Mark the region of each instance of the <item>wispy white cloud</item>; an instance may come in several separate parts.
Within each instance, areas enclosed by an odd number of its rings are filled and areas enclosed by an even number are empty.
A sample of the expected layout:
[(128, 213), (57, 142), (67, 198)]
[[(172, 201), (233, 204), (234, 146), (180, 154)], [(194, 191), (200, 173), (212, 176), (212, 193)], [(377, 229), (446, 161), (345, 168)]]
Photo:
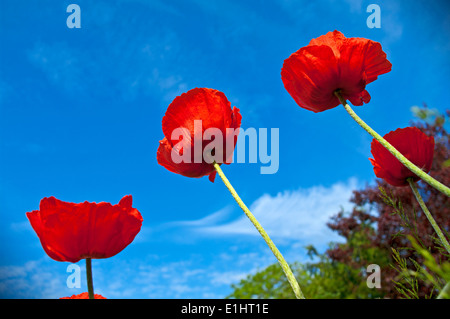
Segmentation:
[(232, 208), (230, 207), (225, 207), (225, 208), (197, 220), (192, 220), (176, 221), (164, 224), (165, 226), (174, 227), (183, 227), (187, 228), (196, 227), (207, 227), (213, 224), (217, 224), (221, 222), (229, 216), (231, 212)]
[[(342, 241), (341, 237), (328, 228), (327, 224), (332, 216), (343, 210), (350, 211), (353, 205), (350, 201), (353, 191), (361, 186), (354, 177), (345, 182), (337, 182), (329, 186), (315, 186), (293, 190), (285, 190), (274, 195), (264, 194), (248, 205), (252, 213), (264, 228), (271, 238), (279, 244), (298, 247), (312, 244), (321, 249), (325, 249), (330, 242)], [(245, 236), (260, 238), (260, 234), (241, 210), (234, 203), (199, 219), (173, 221), (155, 225), (144, 226), (136, 241), (141, 242), (164, 240), (186, 244), (195, 244), (210, 238), (214, 239), (221, 238), (225, 240)]]
[[(338, 236), (329, 229), (326, 225), (330, 218), (342, 209), (347, 210), (351, 208), (350, 198), (353, 190), (357, 189), (358, 183), (356, 179), (351, 179), (346, 182), (339, 182), (327, 187), (319, 186), (291, 191), (283, 191), (273, 196), (268, 194), (263, 195), (250, 205), (250, 209), (271, 237), (291, 241), (298, 241), (323, 246), (334, 240), (339, 240)], [(218, 222), (219, 211), (199, 220), (186, 222), (181, 225), (192, 231), (208, 236), (228, 236), (239, 235), (260, 236), (247, 217), (242, 216), (230, 221), (223, 223)]]
[(30, 298), (34, 299), (45, 298), (58, 298), (66, 296), (70, 293), (66, 284), (67, 274), (66, 270), (67, 264), (48, 262), (48, 256), (43, 258), (26, 262), (22, 265), (0, 266), (0, 298)]

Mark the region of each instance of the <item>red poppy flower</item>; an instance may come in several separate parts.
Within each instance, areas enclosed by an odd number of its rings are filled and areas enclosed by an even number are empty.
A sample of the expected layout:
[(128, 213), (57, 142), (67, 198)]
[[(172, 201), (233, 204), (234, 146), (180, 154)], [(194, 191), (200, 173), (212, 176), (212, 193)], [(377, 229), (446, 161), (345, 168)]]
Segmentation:
[[(402, 129), (398, 129), (387, 134), (384, 137), (389, 143), (413, 163), (427, 173), (430, 171), (432, 165), (434, 152), (434, 137), (429, 137), (416, 127), (407, 127)], [(371, 153), (375, 159), (369, 159), (374, 167), (374, 171), (376, 176), (383, 179), (388, 183), (394, 186), (404, 186), (408, 185), (407, 178), (413, 178), (414, 181), (421, 179), (418, 177), (396, 159), (390, 152), (374, 139), (371, 144)]]
[[(195, 88), (175, 98), (169, 106), (162, 121), (162, 128), (165, 138), (161, 140), (157, 153), (157, 162), (170, 171), (188, 177), (200, 177), (208, 175), (213, 183), (216, 173), (213, 163), (227, 164), (231, 162), (242, 118), (238, 108), (231, 108), (231, 104), (222, 92), (207, 88)], [(204, 154), (211, 154), (207, 159)]]
[(53, 259), (57, 261), (66, 261), (75, 263), (84, 258), (91, 258), (95, 259), (112, 257), (121, 251), (132, 242), (141, 229), (143, 219), (138, 210), (132, 207), (132, 196), (128, 195), (122, 198), (117, 206), (106, 202), (94, 203), (86, 202), (77, 204), (61, 201), (53, 197), (43, 198), (40, 202), (39, 210), (26, 213), (31, 225), (37, 234), (46, 253)]
[(286, 89), (300, 107), (316, 112), (321, 112), (338, 106), (340, 102), (334, 94), (338, 89), (342, 97), (349, 100), (354, 105), (361, 105), (370, 101), (370, 95), (365, 89), (366, 85), (376, 80), (379, 75), (389, 72), (392, 66), (388, 60), (379, 43), (363, 38), (346, 38), (340, 31), (333, 31), (312, 40), (306, 47), (302, 47), (285, 60), (281, 72), (282, 80)]
[[(77, 295), (73, 295), (69, 297), (62, 297), (59, 299), (89, 299), (89, 295), (88, 292), (84, 292), (82, 293)], [(99, 294), (94, 294), (94, 299), (108, 299)]]

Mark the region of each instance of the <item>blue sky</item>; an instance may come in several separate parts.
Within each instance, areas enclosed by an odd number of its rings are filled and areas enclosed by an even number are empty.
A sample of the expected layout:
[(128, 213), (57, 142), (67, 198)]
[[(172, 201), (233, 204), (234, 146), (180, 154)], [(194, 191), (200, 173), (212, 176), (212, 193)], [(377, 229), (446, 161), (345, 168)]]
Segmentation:
[[(117, 203), (124, 195), (131, 194), (144, 219), (142, 230), (130, 246), (111, 259), (93, 260), (95, 290), (108, 298), (222, 298), (231, 292), (230, 285), (276, 261), (256, 231), (246, 219), (218, 177), (213, 185), (207, 178), (193, 179), (171, 173), (155, 162), (158, 143), (162, 138), (161, 120), (169, 103), (178, 95), (194, 87), (210, 87), (224, 92), (233, 105), (241, 109), (243, 128), (279, 128), (279, 172), (271, 175), (260, 175), (261, 163), (235, 163), (223, 167), (226, 175), (289, 262), (306, 260), (304, 245), (313, 244), (323, 251), (329, 242), (340, 239), (326, 228), (326, 221), (343, 207), (348, 209), (352, 190), (374, 182), (374, 174), (369, 160), (371, 139), (340, 107), (318, 114), (299, 108), (283, 87), (280, 72), (284, 59), (314, 38), (336, 29), (348, 37), (364, 37), (380, 42), (393, 66), (392, 71), (366, 87), (373, 98), (369, 104), (354, 108), (356, 112), (381, 134), (409, 125), (412, 115), (410, 107), (424, 103), (443, 112), (447, 107), (450, 66), (450, 11), (445, 1), (285, 0), (276, 1), (130, 0), (100, 1), (19, 1), (7, 0), (0, 3), (0, 229), (0, 298), (58, 298), (86, 291), (83, 262), (81, 289), (66, 287), (68, 263), (53, 262), (44, 252), (25, 216), (26, 212), (38, 209), (41, 197), (52, 196), (71, 202), (93, 201)], [(70, 29), (66, 27), (67, 5), (77, 3), (81, 9), (81, 29)], [(367, 6), (372, 3), (380, 4), (381, 29), (371, 29), (366, 26)]]

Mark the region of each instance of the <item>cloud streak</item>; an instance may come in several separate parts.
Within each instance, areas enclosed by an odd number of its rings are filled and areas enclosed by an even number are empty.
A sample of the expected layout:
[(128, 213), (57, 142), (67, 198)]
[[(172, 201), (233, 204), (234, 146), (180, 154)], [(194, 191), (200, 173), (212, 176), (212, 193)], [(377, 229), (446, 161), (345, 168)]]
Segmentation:
[[(319, 186), (295, 190), (287, 190), (274, 195), (264, 194), (252, 203), (249, 207), (252, 212), (272, 238), (289, 241), (299, 241), (320, 246), (324, 246), (333, 241), (337, 241), (341, 238), (331, 231), (326, 225), (332, 216), (338, 213), (342, 209), (349, 211), (352, 205), (349, 201), (352, 195), (353, 190), (357, 189), (359, 183), (353, 178), (345, 182), (339, 182), (327, 187)], [(224, 221), (229, 214), (229, 209), (224, 209), (197, 220), (170, 223), (172, 227), (182, 228), (187, 231), (208, 237), (245, 235), (250, 236), (261, 236), (243, 213), (231, 220)]]

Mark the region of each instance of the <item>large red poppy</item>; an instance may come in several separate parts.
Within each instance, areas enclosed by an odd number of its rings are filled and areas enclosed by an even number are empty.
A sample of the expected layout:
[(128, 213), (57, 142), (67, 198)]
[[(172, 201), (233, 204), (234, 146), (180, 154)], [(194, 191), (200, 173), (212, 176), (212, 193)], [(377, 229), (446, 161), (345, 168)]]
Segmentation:
[[(232, 158), (242, 117), (237, 107), (231, 108), (231, 104), (223, 93), (217, 90), (206, 88), (195, 88), (175, 98), (168, 108), (162, 121), (162, 129), (165, 137), (160, 143), (157, 153), (157, 162), (170, 171), (188, 177), (200, 177), (208, 175), (213, 182), (216, 174), (213, 164), (215, 162), (219, 164), (229, 164)], [(215, 160), (209, 161), (202, 155), (208, 145), (216, 142), (222, 146), (218, 148), (214, 148), (210, 150)], [(214, 130), (217, 134), (205, 137)], [(183, 135), (178, 134), (183, 131)]]
[(340, 31), (328, 32), (328, 33), (310, 41), (309, 45), (301, 48), (285, 60), (281, 72), (282, 80), (287, 91), (301, 107), (316, 112), (321, 112), (338, 106), (340, 102), (333, 92), (338, 90), (343, 98), (348, 100), (354, 105), (362, 105), (369, 102), (371, 97), (365, 89), (366, 85), (376, 80), (379, 75), (389, 72), (392, 66), (388, 60), (379, 43), (363, 38), (346, 38)]
[[(434, 152), (434, 137), (430, 137), (425, 134), (419, 129), (415, 127), (407, 127), (402, 129), (398, 129), (387, 134), (384, 137), (389, 143), (413, 163), (427, 173), (430, 171), (432, 165)], [(407, 178), (413, 178), (414, 181), (421, 179), (417, 176), (406, 167), (385, 148), (379, 142), (374, 139), (371, 144), (371, 152), (374, 158), (370, 160), (373, 165), (376, 176), (383, 179), (388, 183), (394, 186), (404, 186), (408, 185)]]
[(122, 198), (117, 206), (106, 202), (95, 203), (85, 202), (76, 204), (59, 200), (53, 197), (43, 198), (40, 202), (39, 210), (26, 213), (31, 225), (37, 234), (45, 251), (53, 260), (60, 261), (77, 262), (82, 259), (89, 258), (95, 259), (112, 257), (129, 245), (140, 231), (143, 219), (139, 211), (132, 207), (132, 196), (128, 195)]

